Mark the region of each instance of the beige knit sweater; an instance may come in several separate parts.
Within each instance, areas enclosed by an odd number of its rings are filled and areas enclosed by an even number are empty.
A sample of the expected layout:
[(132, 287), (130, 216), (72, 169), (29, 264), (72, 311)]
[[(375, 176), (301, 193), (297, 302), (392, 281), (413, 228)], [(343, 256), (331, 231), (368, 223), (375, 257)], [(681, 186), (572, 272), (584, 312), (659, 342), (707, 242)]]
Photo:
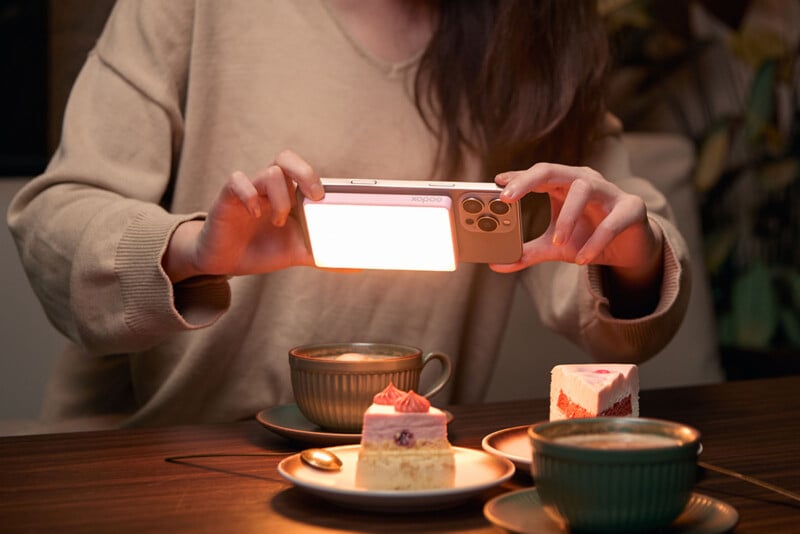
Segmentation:
[[(516, 283), (525, 284), (543, 320), (600, 361), (639, 361), (653, 355), (669, 340), (681, 321), (689, 295), (686, 247), (670, 221), (665, 200), (647, 182), (632, 177), (618, 137), (609, 136), (589, 164), (626, 190), (642, 195), (666, 239), (662, 297), (655, 314), (632, 321), (610, 317), (598, 269), (558, 263), (541, 264), (514, 275), (497, 275), (483, 265), (463, 264), (453, 273), (389, 272), (333, 273), (306, 267), (229, 280), (216, 278), (171, 286), (159, 263), (171, 232), (181, 221), (202, 216), (232, 170), (253, 173), (268, 164), (279, 151), (289, 147), (308, 160), (321, 175), (423, 180), (434, 174), (434, 139), (414, 109), (411, 84), (418, 57), (396, 65), (383, 63), (354, 43), (320, 0), (264, 2), (249, 1), (120, 0), (77, 81), (68, 104), (61, 144), (46, 172), (29, 183), (14, 200), (7, 217), (30, 280), (54, 325), (70, 339), (54, 374), (44, 405), (44, 418), (62, 420), (108, 415), (127, 425), (234, 420), (250, 417), (267, 406), (292, 401), (286, 350), (300, 344), (331, 341), (394, 341), (450, 354), (455, 364), (455, 378), (435, 402), (480, 402), (486, 389)], [(457, 180), (492, 180), (472, 166)]]

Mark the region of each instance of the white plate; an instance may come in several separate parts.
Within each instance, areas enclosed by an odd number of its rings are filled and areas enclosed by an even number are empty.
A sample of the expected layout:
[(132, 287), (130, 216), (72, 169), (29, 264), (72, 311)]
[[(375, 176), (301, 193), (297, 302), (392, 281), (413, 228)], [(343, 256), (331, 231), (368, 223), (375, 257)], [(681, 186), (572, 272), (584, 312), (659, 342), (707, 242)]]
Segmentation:
[(343, 462), (343, 470), (336, 472), (327, 472), (312, 468), (302, 462), (298, 453), (281, 461), (278, 467), (279, 473), (290, 482), (303, 489), (335, 503), (349, 507), (362, 509), (399, 512), (438, 509), (456, 505), (485, 490), (507, 481), (514, 474), (514, 466), (510, 461), (479, 450), (457, 447), (453, 447), (455, 454), (455, 479), (453, 487), (427, 490), (369, 490), (355, 485), (355, 475), (359, 445), (329, 447)]
[(484, 437), (481, 443), (483, 449), (488, 452), (509, 459), (519, 470), (530, 474), (532, 459), (532, 446), (527, 432), (530, 425), (523, 425), (504, 429), (491, 433)]
[[(284, 437), (305, 443), (323, 446), (354, 444), (359, 444), (361, 437), (361, 433), (348, 433), (330, 432), (309, 421), (301, 412), (297, 404), (291, 404), (277, 405), (263, 410), (256, 414), (256, 420), (270, 430)], [(443, 410), (446, 415), (448, 425), (453, 419), (453, 415), (449, 411)]]
[[(559, 523), (553, 520), (544, 509), (536, 489), (530, 488), (510, 492), (496, 497), (485, 504), (484, 515), (490, 522), (505, 529), (524, 534), (562, 534), (566, 532)], [(668, 527), (658, 531), (664, 534), (715, 534), (726, 532), (734, 527), (738, 521), (738, 512), (731, 505), (701, 494), (693, 493), (683, 513)]]

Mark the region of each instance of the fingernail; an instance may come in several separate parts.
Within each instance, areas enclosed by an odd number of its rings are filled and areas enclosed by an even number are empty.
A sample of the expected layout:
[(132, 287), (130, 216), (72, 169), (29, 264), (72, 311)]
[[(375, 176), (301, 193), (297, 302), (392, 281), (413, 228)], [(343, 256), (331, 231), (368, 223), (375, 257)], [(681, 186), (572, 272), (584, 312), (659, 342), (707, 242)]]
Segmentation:
[(587, 263), (587, 259), (586, 257), (582, 255), (578, 255), (575, 259), (575, 263), (578, 265), (583, 265)]
[(256, 218), (260, 218), (262, 214), (259, 202), (255, 200), (248, 203), (248, 210), (252, 216)]
[(563, 238), (561, 234), (557, 232), (555, 232), (553, 236), (552, 241), (553, 245), (558, 246), (559, 246), (564, 243), (563, 242)]
[(320, 184), (314, 184), (311, 189), (311, 196), (312, 200), (321, 200), (324, 196), (324, 187)]

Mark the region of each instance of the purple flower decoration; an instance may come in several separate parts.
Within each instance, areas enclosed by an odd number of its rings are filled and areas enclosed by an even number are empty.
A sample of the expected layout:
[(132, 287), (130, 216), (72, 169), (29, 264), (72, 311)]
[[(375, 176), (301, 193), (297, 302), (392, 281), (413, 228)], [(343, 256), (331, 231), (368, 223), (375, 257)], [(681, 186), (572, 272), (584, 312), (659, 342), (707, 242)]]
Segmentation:
[(394, 439), (395, 443), (399, 446), (409, 447), (414, 444), (414, 434), (407, 430), (403, 430), (395, 434)]

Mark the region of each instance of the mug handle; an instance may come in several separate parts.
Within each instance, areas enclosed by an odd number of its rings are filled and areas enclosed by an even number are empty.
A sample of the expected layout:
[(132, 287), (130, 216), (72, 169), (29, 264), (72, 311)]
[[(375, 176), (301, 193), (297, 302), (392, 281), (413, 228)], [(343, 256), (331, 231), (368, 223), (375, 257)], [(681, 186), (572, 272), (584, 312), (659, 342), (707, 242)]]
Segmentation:
[(439, 360), (441, 367), (440, 376), (427, 392), (422, 395), (427, 398), (428, 398), (439, 392), (447, 383), (451, 377), (452, 371), (452, 364), (448, 355), (438, 352), (430, 352), (423, 355), (422, 360), (422, 365), (423, 369), (431, 360)]

